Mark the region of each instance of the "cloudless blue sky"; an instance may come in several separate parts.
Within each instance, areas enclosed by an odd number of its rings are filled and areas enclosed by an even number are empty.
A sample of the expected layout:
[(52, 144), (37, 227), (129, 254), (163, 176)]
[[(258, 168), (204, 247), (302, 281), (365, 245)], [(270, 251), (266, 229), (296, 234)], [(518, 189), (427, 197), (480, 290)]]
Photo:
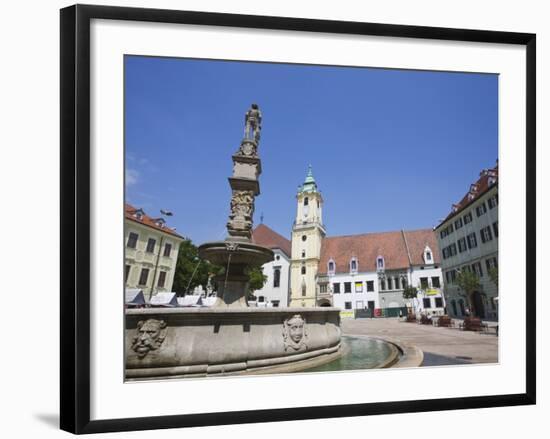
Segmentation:
[(224, 238), (230, 199), (229, 177), (232, 171), (231, 155), (237, 151), (243, 134), (244, 114), (252, 102), (258, 103), (263, 114), (262, 136), (259, 150), (263, 170), (260, 180), (261, 195), (256, 198), (255, 225), (259, 224), (262, 212), (267, 226), (288, 237), (295, 217), (297, 187), (303, 182), (309, 163), (324, 198), (324, 221), (329, 236), (393, 230), (433, 227), (467, 191), (482, 169), (494, 166), (498, 155), (498, 75), (456, 73), (201, 60), (128, 56), (125, 60), (125, 107), (126, 201), (153, 216), (160, 216), (159, 209), (168, 209), (175, 213), (167, 223), (197, 243)]

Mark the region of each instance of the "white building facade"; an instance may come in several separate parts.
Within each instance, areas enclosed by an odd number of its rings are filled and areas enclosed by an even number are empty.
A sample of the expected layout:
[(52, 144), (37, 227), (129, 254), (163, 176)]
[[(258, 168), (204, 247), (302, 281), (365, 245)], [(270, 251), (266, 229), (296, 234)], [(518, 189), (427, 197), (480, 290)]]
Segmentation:
[(252, 238), (254, 243), (267, 247), (273, 250), (274, 254), (274, 259), (266, 264), (262, 265), (262, 272), (267, 278), (263, 288), (252, 292), (256, 299), (256, 305), (260, 307), (288, 307), (289, 303), (290, 289), (290, 261), (291, 245), (290, 241), (263, 224), (261, 224), (253, 230)]
[[(492, 321), (498, 321), (498, 283), (491, 279), (491, 274), (498, 272), (498, 239), (498, 165), (494, 168), (483, 170), (477, 182), (471, 185), (468, 192), (459, 203), (453, 205), (451, 213), (447, 217), (436, 229), (441, 255), (441, 261), (444, 278), (444, 291), (449, 313), (452, 317), (463, 318), (468, 312), (476, 317)], [(457, 277), (461, 271), (471, 271), (479, 277), (479, 288), (472, 293), (463, 292), (457, 284)]]

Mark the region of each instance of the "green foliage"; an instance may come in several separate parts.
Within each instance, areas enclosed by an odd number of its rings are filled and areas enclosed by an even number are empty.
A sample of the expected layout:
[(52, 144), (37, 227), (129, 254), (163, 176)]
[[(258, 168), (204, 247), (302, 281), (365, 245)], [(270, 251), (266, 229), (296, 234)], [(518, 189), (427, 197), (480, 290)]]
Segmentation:
[(470, 271), (463, 270), (459, 272), (456, 278), (457, 285), (469, 295), (480, 288), (480, 280), (477, 274)]
[(494, 268), (489, 269), (488, 273), (491, 280), (497, 287), (498, 289), (498, 267), (492, 267)]
[(267, 276), (263, 274), (262, 267), (254, 267), (248, 270), (249, 280), (249, 291), (250, 295), (253, 291), (263, 288), (267, 280)]
[(193, 289), (199, 285), (206, 289), (210, 275), (219, 273), (221, 267), (211, 264), (205, 260), (201, 260), (198, 256), (198, 249), (191, 241), (187, 239), (180, 244), (174, 278), (173, 291), (177, 292), (180, 296), (193, 291)]
[(406, 299), (414, 299), (417, 297), (418, 289), (415, 287), (411, 285), (408, 285), (403, 291), (403, 298)]

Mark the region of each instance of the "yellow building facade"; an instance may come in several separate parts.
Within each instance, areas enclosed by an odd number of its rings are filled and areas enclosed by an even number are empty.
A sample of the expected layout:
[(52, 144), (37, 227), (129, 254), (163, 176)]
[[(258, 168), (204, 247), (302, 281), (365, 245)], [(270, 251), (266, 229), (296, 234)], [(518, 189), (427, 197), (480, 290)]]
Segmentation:
[(291, 270), (291, 283), (290, 302), (289, 307), (316, 307), (316, 278), (320, 260), (322, 240), (326, 234), (322, 220), (322, 209), (323, 201), (322, 196), (318, 189), (310, 166), (305, 180), (297, 194), (297, 207), (296, 216), (292, 231)]
[(173, 282), (180, 243), (185, 239), (168, 227), (163, 218), (152, 218), (145, 214), (142, 209), (138, 209), (126, 204), (125, 211), (125, 262), (124, 273), (125, 285), (127, 289), (141, 289), (147, 301), (158, 292), (168, 292), (172, 291)]

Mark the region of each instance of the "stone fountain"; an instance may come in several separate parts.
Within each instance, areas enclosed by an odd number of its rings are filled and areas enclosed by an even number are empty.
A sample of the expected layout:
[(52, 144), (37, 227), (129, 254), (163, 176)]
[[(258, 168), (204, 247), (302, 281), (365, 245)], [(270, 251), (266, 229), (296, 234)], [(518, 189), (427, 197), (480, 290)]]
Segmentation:
[(207, 243), (199, 246), (199, 257), (226, 268), (225, 272), (216, 278), (218, 289), (216, 302), (210, 308), (158, 308), (130, 309), (126, 311), (126, 379), (145, 379), (238, 374), (294, 372), (311, 368), (332, 361), (341, 355), (340, 343), (341, 339), (339, 308), (251, 308), (247, 304), (248, 281), (247, 270), (273, 260), (273, 251), (252, 242), (252, 230), (255, 197), (260, 194), (258, 178), (261, 173), (261, 162), (258, 152), (262, 120), (261, 112), (255, 103), (245, 114), (244, 136), (238, 150), (233, 156), (233, 175), (228, 179), (232, 191), (229, 220), (227, 224), (228, 237), (223, 241)]

